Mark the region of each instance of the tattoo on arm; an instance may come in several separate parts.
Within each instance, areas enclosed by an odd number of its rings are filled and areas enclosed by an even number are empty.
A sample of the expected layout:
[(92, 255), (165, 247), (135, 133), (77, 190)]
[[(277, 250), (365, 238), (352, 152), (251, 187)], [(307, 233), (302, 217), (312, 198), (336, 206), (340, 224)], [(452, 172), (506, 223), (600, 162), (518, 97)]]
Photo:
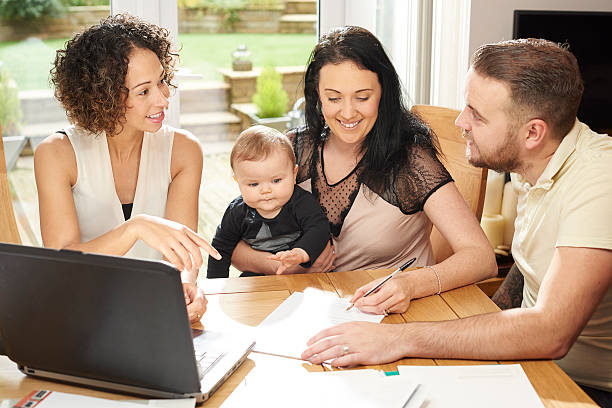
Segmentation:
[(511, 268), (506, 277), (492, 298), (492, 299), (502, 310), (519, 307), (521, 306), (523, 293), (524, 278), (515, 263)]

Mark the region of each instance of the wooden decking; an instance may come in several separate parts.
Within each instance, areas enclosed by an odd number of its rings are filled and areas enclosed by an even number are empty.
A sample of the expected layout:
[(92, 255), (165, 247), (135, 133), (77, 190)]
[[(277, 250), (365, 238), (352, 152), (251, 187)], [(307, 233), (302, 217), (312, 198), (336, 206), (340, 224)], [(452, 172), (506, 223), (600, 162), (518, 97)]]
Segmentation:
[[(203, 174), (199, 200), (199, 216), (198, 231), (210, 242), (228, 203), (239, 194), (238, 187), (232, 178), (229, 163), (229, 152), (217, 149), (208, 149), (211, 153), (205, 153)], [(40, 246), (42, 242), (40, 232), (37, 193), (33, 169), (33, 156), (19, 157), (16, 167), (8, 174), (19, 231), (24, 245)], [(238, 272), (232, 268), (229, 276), (237, 276)], [(202, 267), (201, 278), (205, 277), (205, 267)]]
[(206, 155), (204, 161), (204, 167), (201, 187), (199, 197), (199, 232), (206, 238), (211, 240), (218, 225), (227, 206), (231, 200), (240, 194), (237, 184), (233, 179), (229, 162), (229, 153), (215, 153), (217, 154)]

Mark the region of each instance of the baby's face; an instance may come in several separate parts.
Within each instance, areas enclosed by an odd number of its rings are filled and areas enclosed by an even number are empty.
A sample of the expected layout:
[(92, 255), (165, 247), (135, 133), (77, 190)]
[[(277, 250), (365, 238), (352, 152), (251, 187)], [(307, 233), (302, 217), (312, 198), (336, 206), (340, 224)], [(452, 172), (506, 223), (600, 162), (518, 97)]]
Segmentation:
[(244, 201), (247, 205), (257, 210), (259, 214), (265, 218), (274, 218), (288, 201), (293, 193), (298, 167), (293, 165), (285, 152), (276, 149), (263, 160), (255, 161), (240, 161), (234, 164), (234, 177), (237, 182)]

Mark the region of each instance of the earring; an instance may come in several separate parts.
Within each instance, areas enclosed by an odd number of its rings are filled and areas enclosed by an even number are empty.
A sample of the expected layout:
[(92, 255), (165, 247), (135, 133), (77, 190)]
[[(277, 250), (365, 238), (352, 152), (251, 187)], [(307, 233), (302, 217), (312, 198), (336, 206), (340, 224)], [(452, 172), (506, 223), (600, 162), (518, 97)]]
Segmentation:
[(326, 141), (328, 138), (330, 131), (330, 129), (328, 125), (323, 117), (321, 117), (323, 125), (323, 128), (320, 134), (320, 137), (322, 141)]

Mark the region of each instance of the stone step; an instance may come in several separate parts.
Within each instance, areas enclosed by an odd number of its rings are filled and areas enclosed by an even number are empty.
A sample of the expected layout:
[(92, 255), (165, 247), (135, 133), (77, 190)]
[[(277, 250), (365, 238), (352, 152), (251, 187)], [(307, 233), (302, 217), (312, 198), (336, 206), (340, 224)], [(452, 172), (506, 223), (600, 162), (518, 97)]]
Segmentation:
[(241, 131), (241, 120), (235, 115), (226, 111), (219, 112), (211, 112), (197, 113), (181, 114), (180, 121), (181, 127), (192, 132), (201, 142), (208, 142), (234, 140)]
[(229, 110), (230, 86), (226, 82), (216, 81), (186, 81), (180, 84), (180, 104), (182, 113), (190, 113), (213, 112)]
[(22, 125), (21, 134), (29, 139), (30, 148), (35, 149), (40, 142), (45, 138), (56, 131), (61, 130), (65, 128), (71, 124), (65, 119), (63, 121), (59, 120), (40, 123), (26, 124), (28, 125)]
[(317, 11), (317, 0), (286, 0), (285, 14), (312, 14), (316, 15)]
[(279, 29), (279, 33), (316, 33), (317, 15), (307, 14), (288, 14), (282, 16), (280, 20)]
[[(181, 112), (188, 113), (214, 112), (218, 111), (229, 110), (229, 84), (219, 81), (185, 81), (180, 86), (180, 90)], [(65, 113), (60, 103), (55, 99), (51, 90), (35, 90), (33, 91), (21, 91), (19, 94), (23, 117), (22, 124), (29, 125), (66, 121), (66, 117)]]
[[(19, 92), (19, 96), (22, 113), (22, 124), (27, 125), (54, 122), (58, 122), (67, 121), (65, 111), (59, 102), (55, 98), (52, 90), (30, 90)], [(47, 135), (51, 130), (47, 129)]]

